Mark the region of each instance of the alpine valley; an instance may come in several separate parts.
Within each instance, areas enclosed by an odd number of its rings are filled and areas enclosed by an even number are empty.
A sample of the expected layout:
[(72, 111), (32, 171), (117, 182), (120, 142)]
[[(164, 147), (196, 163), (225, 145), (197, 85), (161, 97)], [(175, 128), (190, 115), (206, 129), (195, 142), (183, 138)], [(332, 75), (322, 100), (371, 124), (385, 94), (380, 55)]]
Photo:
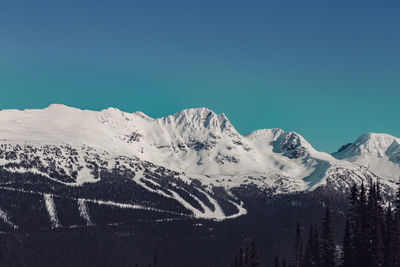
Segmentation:
[(341, 233), (348, 206), (348, 194), (353, 184), (379, 182), (385, 203), (393, 200), (400, 176), (400, 139), (386, 134), (367, 133), (362, 135), (354, 142), (344, 145), (332, 154), (317, 151), (299, 134), (278, 129), (257, 130), (246, 135), (239, 134), (224, 114), (217, 114), (206, 108), (188, 109), (166, 117), (152, 119), (141, 112), (126, 113), (114, 108), (98, 111), (82, 110), (54, 103), (47, 108), (36, 110), (0, 110), (0, 253), (3, 266), (23, 266), (27, 262), (35, 266), (129, 266), (123, 264), (134, 262), (147, 267), (157, 250), (159, 266), (229, 266), (239, 247), (255, 239), (268, 267), (276, 255), (291, 255), (295, 225), (299, 221), (304, 225), (319, 224), (327, 202), (332, 206), (334, 227)]

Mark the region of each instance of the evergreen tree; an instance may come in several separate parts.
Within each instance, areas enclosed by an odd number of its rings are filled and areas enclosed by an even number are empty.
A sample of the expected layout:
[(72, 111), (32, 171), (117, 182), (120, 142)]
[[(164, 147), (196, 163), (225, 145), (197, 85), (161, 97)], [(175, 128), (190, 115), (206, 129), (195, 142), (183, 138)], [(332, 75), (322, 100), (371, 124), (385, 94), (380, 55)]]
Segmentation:
[(371, 182), (370, 186), (367, 209), (368, 219), (368, 229), (367, 233), (369, 244), (368, 250), (369, 254), (369, 264), (372, 266), (382, 266), (383, 262), (383, 226), (382, 228), (383, 220), (383, 210), (381, 204), (381, 198), (378, 194), (378, 184)]
[(244, 253), (243, 248), (240, 248), (239, 255), (238, 265), (239, 267), (243, 267), (245, 266), (244, 263), (245, 265)]
[(330, 209), (329, 204), (326, 209), (325, 216), (323, 220), (322, 230), (321, 237), (321, 251), (322, 255), (321, 260), (322, 266), (327, 267), (334, 267), (335, 265), (335, 245), (333, 239), (333, 233), (331, 227), (331, 220)]
[(244, 266), (247, 267), (251, 266), (250, 263), (250, 248), (248, 247), (246, 247), (245, 254)]
[(248, 266), (255, 267), (259, 265), (259, 263), (258, 254), (255, 241), (254, 239), (251, 244), (250, 255), (250, 265)]
[(348, 217), (345, 228), (345, 235), (343, 239), (343, 253), (342, 266), (354, 266), (351, 264), (355, 263), (356, 254), (355, 251), (355, 247), (357, 242), (356, 240), (361, 230), (359, 229), (360, 225), (360, 219), (358, 211), (359, 211), (359, 194), (357, 185), (354, 183), (351, 189), (350, 198), (349, 196), (350, 209)]
[(312, 254), (311, 250), (312, 244), (312, 237), (313, 239), (312, 232), (312, 226), (310, 225), (308, 238), (307, 242), (305, 246), (304, 256), (303, 261), (301, 265), (303, 267), (311, 267), (312, 265)]
[(394, 214), (393, 225), (393, 262), (392, 266), (395, 267), (400, 267), (400, 187), (399, 187), (396, 194), (396, 198), (395, 205), (396, 205)]
[(156, 247), (155, 251), (154, 260), (154, 267), (157, 267), (158, 265), (158, 250)]
[(301, 265), (302, 259), (303, 247), (301, 233), (301, 227), (300, 223), (297, 223), (296, 232), (295, 251), (295, 255), (294, 266), (296, 267), (300, 267)]
[(322, 266), (321, 265), (320, 253), (320, 249), (319, 234), (317, 229), (315, 229), (314, 232), (313, 236), (313, 240), (312, 245), (313, 245), (312, 249), (312, 253), (313, 261), (315, 262), (315, 266), (318, 267)]
[(236, 255), (234, 263), (232, 266), (235, 267), (239, 267), (238, 261), (238, 257)]
[(275, 258), (275, 261), (274, 266), (276, 267), (280, 267), (279, 259), (277, 255)]
[(315, 267), (319, 266), (319, 251), (318, 246), (319, 248), (318, 233), (315, 232), (312, 224), (310, 224), (308, 238), (305, 249), (303, 263), (302, 262), (302, 267)]
[(368, 230), (368, 225), (367, 220), (368, 222), (367, 209), (367, 205), (366, 194), (364, 184), (361, 184), (359, 196), (356, 203), (355, 212), (355, 223), (353, 231), (353, 242), (355, 254), (354, 257), (354, 262), (361, 266), (368, 266), (369, 264), (368, 257), (369, 259), (369, 251), (368, 253), (369, 242), (366, 234)]
[(312, 259), (311, 250), (308, 243), (305, 246), (304, 252), (304, 256), (301, 263), (301, 267), (311, 267), (313, 266)]
[(356, 220), (356, 208), (358, 204), (358, 189), (356, 184), (354, 184), (351, 189), (351, 193), (349, 198), (350, 206), (350, 223), (351, 229), (353, 229), (355, 228)]
[(241, 248), (240, 247), (239, 254), (239, 255), (235, 257), (234, 263), (230, 266), (239, 267), (254, 267), (259, 266), (259, 261), (258, 254), (255, 242), (254, 240), (251, 245), (246, 247), (245, 249)]
[(350, 267), (354, 266), (354, 251), (353, 247), (352, 240), (350, 225), (349, 220), (346, 220), (345, 233), (343, 239), (343, 252), (342, 267)]
[(388, 206), (386, 213), (385, 227), (384, 236), (384, 266), (392, 266), (393, 264), (393, 256), (394, 252), (393, 247), (393, 241), (394, 229), (393, 220), (392, 209), (390, 205)]

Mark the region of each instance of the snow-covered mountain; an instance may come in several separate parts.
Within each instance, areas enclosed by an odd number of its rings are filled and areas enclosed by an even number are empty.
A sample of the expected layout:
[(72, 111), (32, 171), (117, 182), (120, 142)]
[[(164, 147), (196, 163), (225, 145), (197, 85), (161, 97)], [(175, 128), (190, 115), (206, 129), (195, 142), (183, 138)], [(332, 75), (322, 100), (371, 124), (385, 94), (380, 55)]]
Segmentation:
[(337, 152), (333, 153), (333, 156), (338, 159), (345, 160), (365, 167), (372, 172), (385, 179), (396, 182), (400, 182), (400, 139), (387, 134), (367, 133), (360, 136), (354, 143), (350, 143), (341, 147)]
[[(316, 163), (316, 159), (329, 162), (336, 163), (335, 159), (329, 155), (315, 151), (309, 143), (298, 134), (277, 129), (258, 130), (242, 137), (235, 129), (223, 113), (219, 115), (205, 108), (188, 109), (167, 117), (153, 119), (140, 112), (130, 114), (111, 108), (98, 112), (76, 109), (61, 105), (52, 105), (42, 110), (5, 110), (0, 112), (0, 137), (3, 143), (18, 144), (34, 144), (84, 146), (103, 151), (115, 156), (136, 157), (173, 170), (191, 174), (210, 175), (250, 175), (271, 173), (276, 173), (287, 176), (303, 178), (309, 175)], [(91, 179), (79, 177), (78, 184)]]
[[(342, 192), (346, 190), (354, 183), (367, 182), (371, 179), (380, 180), (385, 192), (392, 192), (400, 169), (400, 152), (399, 139), (386, 135), (369, 134), (361, 136), (355, 143), (345, 146), (333, 155), (317, 151), (299, 134), (278, 129), (257, 130), (244, 136), (239, 134), (224, 114), (217, 114), (206, 108), (187, 109), (176, 114), (160, 118), (151, 118), (141, 112), (126, 113), (114, 108), (98, 111), (82, 110), (57, 104), (38, 110), (0, 110), (0, 168), (3, 178), (0, 189), (34, 193), (44, 197), (49, 214), (54, 210), (52, 198), (65, 197), (76, 200), (81, 210), (86, 210), (84, 203), (94, 203), (134, 209), (149, 210), (171, 214), (170, 205), (179, 205), (184, 209), (172, 213), (181, 216), (189, 215), (199, 218), (228, 219), (246, 214), (245, 204), (234, 193), (235, 189), (251, 186), (272, 194), (307, 191), (323, 186)], [(122, 182), (125, 188), (140, 192), (141, 198), (133, 198), (128, 192), (126, 196), (109, 193), (110, 187), (120, 188)], [(32, 173), (26, 180), (10, 178)], [(169, 201), (150, 201), (155, 196)], [(79, 195), (89, 187), (91, 194)]]

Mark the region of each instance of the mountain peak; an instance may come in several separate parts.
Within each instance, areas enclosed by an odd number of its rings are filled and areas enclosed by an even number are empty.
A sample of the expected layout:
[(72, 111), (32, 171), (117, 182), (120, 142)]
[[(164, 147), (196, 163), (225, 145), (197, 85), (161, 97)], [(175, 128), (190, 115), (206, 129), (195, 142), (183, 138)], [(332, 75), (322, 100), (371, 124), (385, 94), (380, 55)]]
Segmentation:
[(189, 130), (211, 129), (221, 131), (233, 129), (233, 127), (224, 113), (218, 115), (213, 111), (204, 107), (199, 108), (193, 108), (185, 109), (173, 115), (161, 118), (165, 124), (174, 124), (179, 127), (185, 128)]
[(366, 133), (358, 137), (356, 141), (343, 146), (336, 152), (331, 155), (340, 160), (346, 160), (364, 166), (377, 175), (392, 181), (400, 171), (400, 139), (389, 134), (377, 133)]
[(216, 115), (216, 113), (209, 109), (204, 107), (199, 107), (201, 108), (193, 108), (185, 109), (179, 112), (172, 116), (180, 117), (184, 116), (190, 118), (204, 118), (208, 116), (215, 115)]
[(65, 112), (78, 111), (82, 111), (81, 109), (69, 106), (62, 104), (53, 103), (46, 107), (47, 108), (41, 109), (44, 111), (48, 111), (52, 113), (54, 112), (58, 112), (62, 113)]
[(47, 107), (45, 108), (48, 109), (77, 109), (63, 104), (53, 103), (51, 104)]
[(383, 133), (364, 133), (356, 139), (353, 143), (349, 143), (343, 146), (336, 152), (331, 155), (339, 159), (354, 159), (355, 157), (368, 156), (372, 156), (382, 158), (385, 156), (391, 158), (391, 153), (396, 152), (400, 147), (400, 139), (391, 135)]
[(343, 157), (347, 157), (351, 154), (374, 154), (378, 155), (385, 154), (388, 149), (394, 144), (400, 145), (400, 139), (391, 135), (383, 133), (364, 133), (356, 139), (355, 143), (350, 143), (341, 147), (333, 156), (341, 158)]
[(372, 143), (381, 145), (382, 146), (387, 146), (391, 145), (392, 142), (397, 140), (399, 139), (391, 135), (384, 133), (365, 133), (358, 137), (358, 138), (355, 143), (364, 144)]

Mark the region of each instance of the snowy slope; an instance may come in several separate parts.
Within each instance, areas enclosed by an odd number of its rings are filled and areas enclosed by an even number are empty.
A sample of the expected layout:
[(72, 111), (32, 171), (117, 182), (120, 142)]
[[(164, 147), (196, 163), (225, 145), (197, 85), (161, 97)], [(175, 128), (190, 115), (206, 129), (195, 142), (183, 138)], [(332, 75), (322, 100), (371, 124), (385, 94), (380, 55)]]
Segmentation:
[(327, 154), (317, 153), (299, 134), (286, 132), (278, 129), (256, 131), (246, 136), (241, 136), (231, 124), (224, 114), (218, 115), (205, 108), (183, 110), (177, 114), (157, 119), (153, 119), (139, 112), (131, 114), (125, 113), (117, 109), (111, 108), (98, 112), (76, 109), (61, 105), (52, 105), (42, 110), (5, 110), (0, 112), (0, 138), (5, 143), (54, 144), (67, 144), (75, 146), (83, 145), (97, 149), (103, 150), (113, 155), (134, 156), (177, 171), (182, 171), (192, 174), (215, 175), (241, 175), (273, 173), (296, 177), (304, 177), (312, 171), (309, 166), (315, 163), (308, 162), (305, 166), (301, 159), (307, 157), (308, 161), (315, 157), (323, 160), (336, 161)]
[(355, 142), (343, 146), (336, 152), (332, 155), (338, 159), (339, 159), (348, 161), (365, 167), (370, 171), (383, 178), (393, 181), (398, 182), (400, 178), (400, 139), (387, 134), (367, 133), (360, 136)]
[[(126, 113), (114, 108), (109, 108), (98, 112), (78, 109), (56, 104), (40, 110), (0, 110), (0, 142), (6, 147), (30, 145), (36, 147), (46, 146), (71, 148), (78, 153), (75, 161), (71, 163), (68, 154), (54, 163), (51, 155), (46, 154), (38, 158), (47, 166), (59, 167), (68, 175), (75, 174), (75, 184), (79, 185), (86, 182), (97, 182), (97, 178), (93, 176), (93, 170), (87, 167), (88, 162), (101, 155), (104, 162), (111, 162), (121, 156), (138, 161), (146, 161), (180, 173), (182, 177), (196, 177), (205, 184), (230, 188), (248, 183), (253, 183), (260, 187), (273, 187), (278, 192), (309, 190), (325, 184), (328, 178), (339, 170), (354, 175), (354, 179), (348, 179), (348, 184), (362, 176), (368, 176), (371, 172), (392, 181), (399, 173), (399, 143), (397, 138), (388, 136), (377, 138), (366, 135), (352, 145), (333, 155), (317, 151), (299, 134), (278, 129), (270, 129), (258, 130), (244, 136), (239, 134), (224, 114), (217, 114), (206, 108), (197, 108), (184, 110), (176, 114), (165, 117), (153, 119), (140, 112)], [(3, 157), (0, 161), (3, 165), (10, 162)]]

